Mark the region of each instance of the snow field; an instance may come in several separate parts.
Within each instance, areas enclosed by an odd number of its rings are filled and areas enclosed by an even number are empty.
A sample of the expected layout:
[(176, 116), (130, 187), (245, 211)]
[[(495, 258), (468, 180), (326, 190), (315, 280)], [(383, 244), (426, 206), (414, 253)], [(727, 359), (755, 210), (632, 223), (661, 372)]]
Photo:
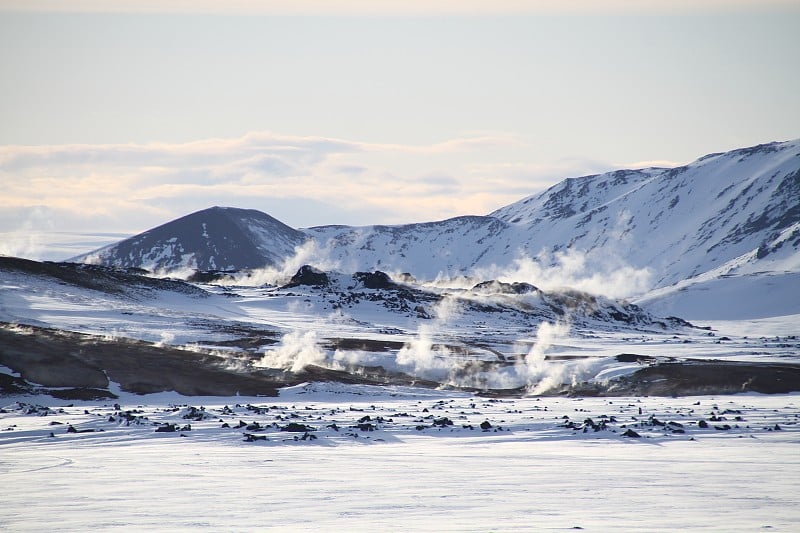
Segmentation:
[[(7, 405), (0, 417), (0, 480), (7, 489), (0, 512), (0, 523), (10, 531), (159, 530), (261, 531), (265, 530), (440, 531), (622, 530), (627, 531), (792, 531), (800, 519), (800, 395), (663, 398), (589, 398), (489, 399), (454, 392), (309, 383), (282, 392), (281, 398), (186, 398), (175, 395), (123, 396), (119, 410), (111, 404), (76, 404), (70, 407), (51, 399), (49, 408), (31, 406), (23, 397)], [(314, 431), (279, 431), (293, 423), (314, 427)], [(126, 425), (121, 413), (148, 419)], [(155, 432), (167, 424), (176, 424), (175, 432)], [(640, 438), (621, 436), (630, 427)], [(246, 434), (268, 438), (246, 442)], [(238, 428), (239, 421), (261, 429)], [(479, 425), (485, 421), (492, 425), (484, 432)]]

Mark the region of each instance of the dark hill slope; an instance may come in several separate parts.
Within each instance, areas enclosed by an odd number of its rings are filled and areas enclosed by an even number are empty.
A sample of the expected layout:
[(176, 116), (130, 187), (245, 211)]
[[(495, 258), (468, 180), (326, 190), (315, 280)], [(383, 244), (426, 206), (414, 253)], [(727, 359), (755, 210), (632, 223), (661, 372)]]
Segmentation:
[(180, 218), (142, 233), (120, 242), (72, 259), (77, 262), (87, 262), (124, 268), (136, 267), (152, 270), (188, 267), (204, 270), (226, 270), (255, 268), (277, 264), (284, 258), (293, 254), (295, 247), (303, 243), (307, 237), (302, 233), (259, 211), (224, 207), (212, 207)]

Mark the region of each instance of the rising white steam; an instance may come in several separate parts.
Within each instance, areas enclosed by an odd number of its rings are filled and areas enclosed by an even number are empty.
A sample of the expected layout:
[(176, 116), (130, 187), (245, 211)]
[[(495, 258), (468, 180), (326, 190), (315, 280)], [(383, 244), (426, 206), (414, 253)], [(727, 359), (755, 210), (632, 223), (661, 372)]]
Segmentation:
[(538, 394), (559, 386), (571, 380), (570, 371), (567, 365), (561, 362), (547, 361), (545, 356), (552, 346), (558, 341), (562, 341), (568, 338), (570, 330), (569, 324), (558, 322), (554, 324), (543, 322), (538, 326), (536, 338), (527, 355), (516, 363), (515, 369), (531, 393)]
[(174, 333), (167, 331), (162, 331), (160, 334), (160, 340), (155, 343), (154, 346), (159, 348), (164, 347), (171, 344), (175, 342), (175, 337)]
[(570, 330), (569, 324), (560, 322), (553, 324), (549, 322), (543, 322), (538, 325), (536, 339), (525, 359), (528, 365), (544, 361), (546, 352), (550, 349), (557, 340), (562, 340), (568, 337)]
[(460, 313), (460, 306), (456, 298), (446, 294), (433, 309), (434, 319), (429, 323), (421, 323), (418, 328), (416, 337), (406, 343), (397, 355), (396, 361), (400, 369), (412, 375), (436, 380), (442, 382), (448, 379), (454, 369), (451, 350), (442, 345), (434, 345), (433, 336), (441, 331), (446, 324)]
[(326, 354), (318, 345), (316, 332), (312, 331), (301, 332), (293, 331), (282, 337), (281, 343), (276, 349), (268, 349), (263, 356), (254, 366), (259, 367), (283, 369), (298, 372), (309, 365), (316, 365), (325, 366), (326, 360)]
[(56, 230), (59, 226), (56, 218), (51, 216), (46, 208), (37, 207), (29, 210), (24, 210), (20, 214), (25, 218), (15, 224), (11, 231), (0, 232), (0, 255), (40, 260), (45, 253), (45, 235)]
[[(479, 365), (471, 365), (461, 355), (445, 345), (435, 343), (434, 338), (441, 335), (450, 321), (458, 316), (462, 309), (457, 297), (447, 294), (433, 309), (435, 316), (433, 320), (419, 325), (416, 336), (405, 344), (395, 357), (398, 369), (411, 375), (461, 387), (480, 387), (502, 389), (525, 388), (532, 394), (539, 394), (566, 384), (573, 384), (584, 378), (586, 373), (586, 363), (578, 363), (547, 360), (546, 356), (556, 344), (565, 342), (570, 336), (570, 324), (566, 322), (543, 322), (538, 325), (535, 339), (526, 355), (507, 366), (500, 366), (488, 371)], [(358, 362), (351, 358), (348, 362)]]
[[(302, 244), (295, 247), (293, 256), (288, 258), (278, 267), (267, 267), (250, 271), (244, 276), (239, 276), (232, 284), (250, 286), (273, 285), (283, 285), (289, 282), (292, 276), (304, 265), (311, 265), (323, 271), (339, 270), (339, 262), (331, 258), (329, 247), (322, 247), (315, 239), (310, 239)], [(223, 280), (220, 284), (227, 284)]]
[[(197, 269), (195, 268), (194, 263), (190, 265), (173, 268), (167, 268), (151, 269), (150, 277), (159, 278), (169, 278), (185, 280), (187, 279), (195, 273)], [(88, 258), (87, 261), (94, 258)]]
[(495, 279), (505, 282), (527, 282), (547, 291), (570, 288), (611, 298), (626, 298), (646, 292), (652, 285), (653, 271), (649, 267), (636, 268), (623, 262), (617, 255), (598, 250), (587, 252), (572, 249), (554, 253), (542, 252), (535, 257), (522, 255), (514, 260), (511, 265), (475, 269), (471, 277), (483, 280)]
[(0, 233), (0, 255), (33, 259), (39, 259), (45, 249), (42, 235), (31, 231), (21, 230), (20, 231)]
[(568, 341), (571, 327), (567, 322), (543, 322), (538, 325), (536, 336), (527, 353), (515, 361), (513, 365), (499, 368), (489, 372), (484, 372), (471, 377), (473, 384), (493, 389), (525, 389), (529, 394), (538, 395), (556, 390), (563, 385), (573, 386), (594, 376), (595, 362), (589, 359), (572, 361), (547, 360), (547, 356), (558, 345)]

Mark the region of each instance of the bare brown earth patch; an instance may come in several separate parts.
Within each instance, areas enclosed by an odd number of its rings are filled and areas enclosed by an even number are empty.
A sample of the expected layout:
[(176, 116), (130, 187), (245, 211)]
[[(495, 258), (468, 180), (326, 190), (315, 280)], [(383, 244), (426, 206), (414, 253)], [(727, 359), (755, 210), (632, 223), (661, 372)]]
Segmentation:
[[(298, 372), (252, 367), (251, 337), (245, 339), (244, 351), (226, 358), (211, 350), (196, 349), (188, 350), (130, 339), (114, 339), (41, 327), (0, 324), (0, 364), (13, 370), (19, 377), (0, 372), (0, 395), (45, 393), (66, 399), (97, 399), (114, 397), (108, 389), (112, 380), (124, 391), (142, 394), (171, 391), (190, 396), (233, 396), (238, 394), (252, 396), (277, 396), (279, 388), (311, 381), (325, 381), (355, 384), (417, 386), (427, 388), (442, 387), (441, 383), (374, 366), (363, 366), (337, 370), (311, 365)], [(677, 396), (739, 393), (743, 392), (780, 393), (800, 391), (800, 365), (791, 363), (659, 358), (635, 354), (620, 354), (619, 362), (638, 362), (642, 367), (631, 374), (602, 383), (585, 383), (554, 388), (544, 395), (601, 396)], [(329, 345), (344, 348), (388, 352), (402, 348), (401, 342), (357, 339), (331, 339)], [(514, 361), (460, 360), (454, 375), (490, 372)], [(525, 388), (490, 390), (463, 388), (477, 394), (514, 397), (525, 396), (528, 392)], [(265, 334), (256, 343), (269, 342), (271, 335)]]
[(110, 380), (119, 384), (122, 390), (142, 394), (167, 391), (173, 391), (186, 395), (256, 395), (277, 396), (277, 387), (285, 385), (265, 373), (254, 374), (240, 373), (226, 368), (226, 360), (209, 353), (183, 350), (172, 347), (161, 347), (142, 341), (127, 339), (106, 339), (102, 337), (38, 327), (25, 326), (16, 328), (0, 327), (0, 363), (19, 373), (24, 380), (47, 387), (62, 387), (107, 389)]

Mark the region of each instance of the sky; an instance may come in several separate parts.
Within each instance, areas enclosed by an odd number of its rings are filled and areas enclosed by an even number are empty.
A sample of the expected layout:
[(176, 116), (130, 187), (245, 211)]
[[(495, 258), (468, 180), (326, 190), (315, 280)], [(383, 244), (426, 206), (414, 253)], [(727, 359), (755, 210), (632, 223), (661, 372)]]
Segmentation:
[(469, 214), (486, 214), (570, 177), (621, 168), (683, 165), (707, 153), (800, 137), (800, 31), (800, 2), (783, 0), (631, 1), (545, 0), (441, 1), (203, 0), (0, 0), (0, 253), (35, 258), (62, 259), (213, 205), (257, 208), (296, 228), (328, 224), (371, 225), (428, 221)]

